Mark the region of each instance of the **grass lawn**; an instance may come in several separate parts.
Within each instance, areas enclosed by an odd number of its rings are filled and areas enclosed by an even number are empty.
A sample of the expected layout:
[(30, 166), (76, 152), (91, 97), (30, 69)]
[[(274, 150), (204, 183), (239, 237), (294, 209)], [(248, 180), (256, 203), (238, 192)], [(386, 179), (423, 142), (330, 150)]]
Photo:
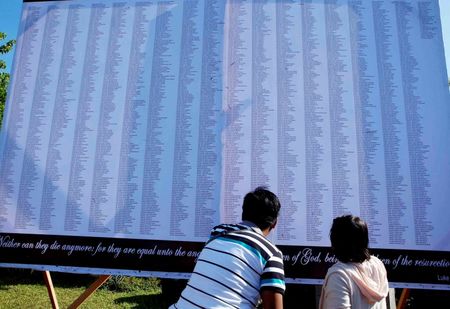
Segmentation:
[[(160, 280), (153, 278), (141, 278), (118, 276), (114, 276), (109, 279), (105, 285), (100, 288), (86, 300), (80, 308), (167, 308), (169, 304), (165, 298), (161, 293)], [(51, 304), (49, 299), (42, 272), (22, 269), (4, 269), (0, 268), (0, 309), (33, 308), (51, 308)], [(58, 303), (60, 308), (67, 308), (78, 296), (82, 294), (89, 285), (95, 281), (96, 277), (88, 275), (83, 275), (59, 273), (51, 273), (57, 297)]]
[[(143, 278), (119, 276), (114, 276), (85, 301), (80, 308), (91, 308), (95, 309), (110, 308), (166, 308), (175, 301), (184, 286), (185, 282), (174, 280), (162, 280), (154, 278)], [(0, 268), (0, 309), (29, 309), (52, 308), (46, 289), (42, 272), (23, 269), (10, 269)], [(76, 299), (96, 280), (97, 276), (53, 272), (51, 274), (60, 309), (66, 308)], [(407, 304), (409, 309), (436, 308), (450, 308), (450, 291), (428, 290), (411, 289)], [(302, 308), (316, 308), (317, 302), (315, 285), (306, 285), (288, 284), (284, 300), (285, 308), (297, 308), (301, 298)], [(397, 299), (401, 293), (401, 289), (396, 289)], [(161, 292), (164, 285), (165, 293)]]

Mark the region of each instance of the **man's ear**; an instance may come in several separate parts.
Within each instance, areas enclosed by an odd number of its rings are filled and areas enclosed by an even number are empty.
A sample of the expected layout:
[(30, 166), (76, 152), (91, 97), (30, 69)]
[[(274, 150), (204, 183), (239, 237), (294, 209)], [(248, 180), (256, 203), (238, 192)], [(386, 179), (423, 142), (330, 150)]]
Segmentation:
[(277, 219), (276, 218), (273, 224), (272, 222), (272, 226), (271, 224), (270, 229), (274, 229), (276, 227), (277, 223)]

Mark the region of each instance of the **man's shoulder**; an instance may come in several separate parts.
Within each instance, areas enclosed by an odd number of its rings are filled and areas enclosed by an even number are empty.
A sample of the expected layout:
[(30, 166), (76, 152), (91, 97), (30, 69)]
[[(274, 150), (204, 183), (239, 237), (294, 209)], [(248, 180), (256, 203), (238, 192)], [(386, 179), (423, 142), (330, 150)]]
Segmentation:
[(222, 235), (237, 231), (246, 230), (251, 229), (247, 226), (242, 224), (222, 224), (215, 226), (211, 231), (211, 235), (209, 236), (213, 237)]
[(273, 256), (282, 257), (282, 252), (268, 239), (260, 232), (259, 232), (250, 226), (243, 224), (222, 224), (213, 228), (211, 235), (210, 242), (217, 238), (221, 238), (224, 237), (228, 239), (232, 239), (240, 243), (244, 243), (254, 248), (258, 251), (263, 251), (266, 259)]

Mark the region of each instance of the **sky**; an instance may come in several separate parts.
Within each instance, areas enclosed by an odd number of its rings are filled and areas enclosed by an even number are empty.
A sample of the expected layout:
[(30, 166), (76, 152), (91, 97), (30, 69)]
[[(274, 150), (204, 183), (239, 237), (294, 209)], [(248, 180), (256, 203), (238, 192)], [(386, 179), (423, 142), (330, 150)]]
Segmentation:
[[(17, 34), (22, 6), (22, 0), (0, 0), (0, 32), (5, 32), (7, 35), (7, 39), (17, 38)], [(442, 27), (446, 61), (447, 73), (450, 79), (450, 0), (439, 0)], [(13, 56), (13, 52), (6, 55), (0, 55), (0, 58), (7, 62), (8, 69), (10, 69)]]

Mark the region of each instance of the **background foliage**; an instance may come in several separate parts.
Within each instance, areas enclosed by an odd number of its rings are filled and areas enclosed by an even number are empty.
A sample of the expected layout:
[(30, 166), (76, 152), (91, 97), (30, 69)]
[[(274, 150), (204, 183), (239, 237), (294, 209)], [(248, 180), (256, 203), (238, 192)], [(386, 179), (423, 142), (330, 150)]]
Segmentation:
[[(5, 70), (7, 69), (6, 62), (0, 58), (0, 126), (1, 126), (6, 99), (7, 91), (9, 83), (10, 78), (10, 74)], [(15, 44), (16, 40), (11, 40), (4, 42), (7, 36), (4, 32), (0, 32), (0, 54), (5, 54), (10, 52), (13, 48)]]

